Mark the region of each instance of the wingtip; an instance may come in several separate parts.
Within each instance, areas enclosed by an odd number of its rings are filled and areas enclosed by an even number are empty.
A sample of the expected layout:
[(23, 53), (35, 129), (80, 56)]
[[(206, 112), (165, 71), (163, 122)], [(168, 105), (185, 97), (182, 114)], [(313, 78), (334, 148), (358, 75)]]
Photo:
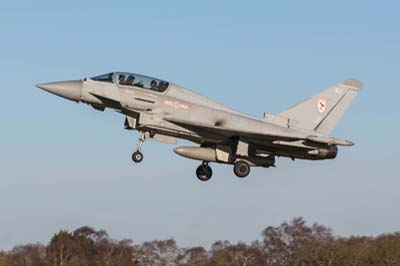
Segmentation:
[(347, 145), (345, 146), (351, 147), (355, 145), (355, 143), (351, 141), (347, 140), (346, 139)]

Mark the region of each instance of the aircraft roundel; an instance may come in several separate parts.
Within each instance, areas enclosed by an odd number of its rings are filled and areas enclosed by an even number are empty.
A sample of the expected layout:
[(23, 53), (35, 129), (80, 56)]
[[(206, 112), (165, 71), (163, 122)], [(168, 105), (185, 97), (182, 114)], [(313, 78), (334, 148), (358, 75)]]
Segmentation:
[(319, 112), (319, 113), (323, 113), (326, 109), (327, 103), (327, 99), (325, 98), (319, 98), (317, 104), (317, 108)]

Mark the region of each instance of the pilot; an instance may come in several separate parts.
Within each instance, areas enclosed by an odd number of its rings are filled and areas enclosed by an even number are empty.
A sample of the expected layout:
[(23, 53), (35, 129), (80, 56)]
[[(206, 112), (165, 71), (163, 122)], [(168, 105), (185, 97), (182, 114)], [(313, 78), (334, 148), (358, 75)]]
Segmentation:
[(158, 91), (163, 92), (164, 91), (165, 83), (164, 81), (160, 81), (158, 85)]
[(119, 75), (119, 84), (124, 85), (125, 81), (125, 75)]
[(129, 75), (127, 79), (125, 84), (131, 86), (134, 84), (135, 78), (133, 75)]
[(151, 85), (150, 89), (156, 91), (158, 91), (157, 84), (158, 83), (154, 80), (152, 80), (150, 85)]

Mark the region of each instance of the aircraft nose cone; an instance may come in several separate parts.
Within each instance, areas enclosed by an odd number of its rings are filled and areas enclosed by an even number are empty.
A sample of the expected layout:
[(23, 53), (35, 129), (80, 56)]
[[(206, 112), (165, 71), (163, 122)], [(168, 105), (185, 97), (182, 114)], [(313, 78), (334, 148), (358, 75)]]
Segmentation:
[(81, 97), (83, 84), (82, 85), (82, 81), (62, 81), (64, 82), (59, 82), (45, 83), (36, 85), (36, 88), (37, 87), (48, 92), (67, 99), (75, 101), (79, 101)]

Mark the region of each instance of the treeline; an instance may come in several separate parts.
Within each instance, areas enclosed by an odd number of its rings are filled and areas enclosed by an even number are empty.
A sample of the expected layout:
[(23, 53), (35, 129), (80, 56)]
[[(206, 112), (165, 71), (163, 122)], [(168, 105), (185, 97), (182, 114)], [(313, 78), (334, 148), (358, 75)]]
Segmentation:
[(262, 239), (249, 244), (245, 243), (230, 243), (226, 241), (219, 241), (213, 244), (210, 251), (203, 247), (180, 248), (173, 239), (167, 240), (146, 242), (140, 245), (134, 243), (130, 240), (113, 240), (104, 230), (98, 230), (88, 227), (82, 227), (72, 232), (61, 231), (54, 235), (48, 245), (36, 244), (30, 244), (16, 247), (10, 251), (0, 253), (0, 266), (108, 266), (150, 265), (161, 266), (232, 266), (351, 266), (400, 266), (400, 233), (387, 234), (376, 237), (353, 237), (347, 238), (335, 237), (329, 228), (316, 224), (308, 226), (302, 218), (297, 218), (288, 223), (284, 223), (277, 227), (268, 227), (261, 232)]

